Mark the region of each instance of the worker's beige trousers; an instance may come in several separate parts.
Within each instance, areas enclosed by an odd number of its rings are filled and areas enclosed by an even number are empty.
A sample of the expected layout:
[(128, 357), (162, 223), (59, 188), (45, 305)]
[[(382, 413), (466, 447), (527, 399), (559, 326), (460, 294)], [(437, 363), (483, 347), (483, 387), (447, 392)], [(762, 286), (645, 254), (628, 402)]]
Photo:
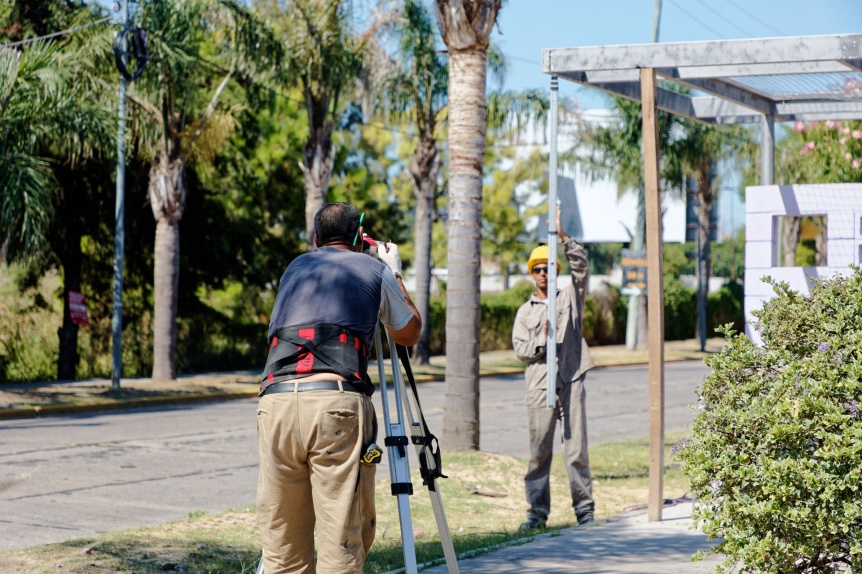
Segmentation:
[[(265, 574), (309, 573), (328, 574), (361, 573), (366, 555), (374, 539), (376, 520), (374, 501), (375, 465), (360, 464), (360, 459), (366, 447), (375, 440), (376, 424), (374, 409), (370, 398), (359, 393), (334, 391), (265, 394), (259, 401), (258, 425), (260, 469), (257, 499), (257, 511), (263, 546)], [(314, 532), (317, 528), (317, 558), (315, 567)]]

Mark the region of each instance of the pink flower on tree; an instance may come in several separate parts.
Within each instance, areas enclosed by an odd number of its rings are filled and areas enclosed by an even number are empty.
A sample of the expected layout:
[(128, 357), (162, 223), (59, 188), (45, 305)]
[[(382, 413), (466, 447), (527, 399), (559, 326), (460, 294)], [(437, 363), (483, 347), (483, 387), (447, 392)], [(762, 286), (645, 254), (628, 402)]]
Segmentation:
[(792, 128), (795, 131), (800, 132), (800, 133), (805, 131), (807, 126), (804, 122), (800, 121), (795, 121)]
[(862, 130), (853, 130), (851, 136), (852, 134), (852, 138), (858, 140), (862, 140)]
[(854, 159), (851, 163), (853, 169), (859, 169), (862, 165), (862, 159)]

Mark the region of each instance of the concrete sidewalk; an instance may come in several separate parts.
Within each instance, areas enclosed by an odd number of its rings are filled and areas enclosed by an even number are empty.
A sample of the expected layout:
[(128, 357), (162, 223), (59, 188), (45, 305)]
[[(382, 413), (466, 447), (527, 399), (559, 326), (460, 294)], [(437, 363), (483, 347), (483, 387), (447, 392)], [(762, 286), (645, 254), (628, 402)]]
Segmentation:
[[(508, 547), (475, 557), (459, 560), (459, 570), (473, 574), (495, 574), (516, 573), (520, 574), (587, 573), (615, 574), (632, 573), (656, 573), (705, 574), (713, 572), (723, 557), (713, 556), (698, 562), (691, 562), (693, 553), (713, 547), (717, 541), (707, 541), (705, 534), (691, 530), (692, 502), (687, 502), (664, 508), (662, 522), (648, 523), (646, 513), (624, 515), (586, 527), (568, 529), (559, 533), (541, 535), (525, 543)], [(446, 564), (423, 570), (423, 574), (448, 574)]]
[[(227, 400), (253, 397), (257, 394), (259, 373), (255, 371), (236, 371), (238, 372), (183, 375), (172, 381), (154, 381), (148, 378), (122, 379), (119, 390), (113, 390), (110, 379), (96, 379), (67, 382), (54, 381), (0, 385), (0, 420), (26, 418), (41, 416), (156, 406), (171, 404)], [(629, 350), (623, 345), (592, 347), (591, 352), (598, 368), (647, 363), (648, 356), (647, 350)], [(484, 352), (480, 354), (480, 376), (494, 376), (523, 373), (524, 364), (516, 358), (512, 350)], [(665, 343), (665, 358), (667, 362), (683, 360), (702, 359), (719, 350), (723, 344), (723, 339), (717, 338), (708, 340), (706, 352), (701, 352), (696, 340), (670, 341)], [(417, 382), (444, 380), (445, 376), (446, 356), (434, 356), (427, 366), (412, 366)], [(369, 365), (369, 374), (376, 383), (377, 376), (376, 366)], [(387, 360), (386, 371), (391, 371)]]

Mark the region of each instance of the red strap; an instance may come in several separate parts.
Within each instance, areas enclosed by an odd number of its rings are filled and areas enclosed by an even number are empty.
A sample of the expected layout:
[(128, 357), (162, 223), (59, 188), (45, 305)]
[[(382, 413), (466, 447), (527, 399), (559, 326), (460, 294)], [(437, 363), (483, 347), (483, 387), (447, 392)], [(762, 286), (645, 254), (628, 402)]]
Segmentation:
[(303, 329), (298, 329), (298, 336), (304, 339), (309, 340), (313, 340), (315, 332), (314, 328), (307, 328)]
[(301, 357), (296, 365), (296, 374), (307, 374), (311, 373), (314, 361), (314, 355), (310, 352)]

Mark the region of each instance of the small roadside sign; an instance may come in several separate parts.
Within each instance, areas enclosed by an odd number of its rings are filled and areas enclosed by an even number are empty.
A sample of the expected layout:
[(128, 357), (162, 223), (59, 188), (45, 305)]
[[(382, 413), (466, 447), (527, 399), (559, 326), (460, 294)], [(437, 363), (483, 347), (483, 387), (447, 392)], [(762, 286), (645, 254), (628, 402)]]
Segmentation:
[(620, 292), (625, 295), (641, 295), (646, 293), (648, 283), (647, 268), (648, 267), (646, 250), (639, 250), (623, 249), (621, 262), (622, 270), (622, 284)]
[(89, 326), (89, 322), (86, 305), (86, 297), (81, 293), (73, 291), (69, 291), (68, 296), (71, 319), (74, 324), (80, 326)]

